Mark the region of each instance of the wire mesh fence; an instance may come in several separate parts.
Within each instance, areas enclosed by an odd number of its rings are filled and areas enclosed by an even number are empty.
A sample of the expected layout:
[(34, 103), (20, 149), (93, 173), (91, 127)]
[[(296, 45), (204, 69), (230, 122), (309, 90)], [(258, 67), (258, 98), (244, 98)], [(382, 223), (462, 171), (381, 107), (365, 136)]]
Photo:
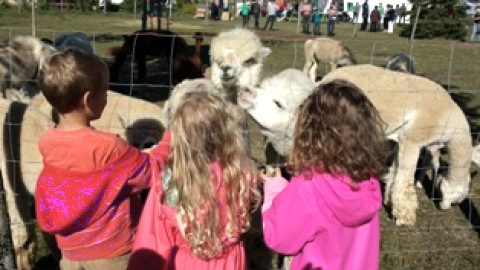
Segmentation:
[[(419, 162), (416, 179), (421, 179), (416, 190), (419, 202), (416, 225), (412, 227), (396, 226), (388, 207), (384, 207), (381, 212), (381, 269), (480, 269), (480, 218), (477, 207), (480, 203), (480, 189), (476, 165), (471, 165), (472, 182), (468, 198), (461, 203), (447, 210), (439, 210), (438, 203), (441, 197), (435, 183), (431, 178), (431, 166), (422, 167)], [(480, 81), (476, 75), (480, 70), (480, 48), (470, 44), (437, 42), (400, 42), (393, 48), (374, 40), (351, 40), (343, 41), (351, 48), (359, 63), (367, 63), (383, 66), (391, 55), (401, 51), (412, 59), (418, 73), (440, 83), (464, 111), (469, 121), (474, 145), (478, 144), (478, 96)], [(25, 192), (15, 192), (21, 185), (31, 192), (35, 184), (26, 181), (34, 181), (36, 177), (32, 177), (42, 164), (38, 154), (16, 155), (14, 159), (7, 160), (1, 165), (4, 183), (7, 187), (2, 195), (7, 196), (9, 220), (1, 212), (3, 204), (1, 200), (0, 213), (2, 218), (0, 224), (10, 222), (10, 227), (14, 233), (13, 244), (19, 245), (23, 241), (28, 242), (33, 237), (42, 242), (41, 237), (28, 235), (30, 230), (23, 228), (36, 223), (31, 214), (23, 215), (9, 209), (20, 203), (26, 204), (21, 209), (28, 209), (31, 205), (31, 197), (23, 197)], [(161, 57), (147, 57), (146, 62), (147, 75), (143, 82), (138, 82), (138, 65), (135, 61), (133, 50), (121, 66), (118, 82), (111, 82), (110, 87), (126, 96), (139, 97), (161, 106), (168, 97), (175, 84), (172, 79), (172, 60), (174, 56), (170, 52)], [(305, 38), (274, 36), (266, 34), (261, 36), (264, 44), (272, 49), (272, 53), (266, 60), (262, 73), (262, 79), (271, 76), (286, 68), (303, 68)], [(109, 48), (122, 46), (124, 40), (121, 35), (130, 33), (116, 33), (84, 32), (88, 37), (94, 52), (102, 56), (111, 67), (115, 60), (114, 56), (104, 55)], [(250, 119), (247, 124), (245, 132), (249, 138), (251, 155), (262, 164), (275, 166), (284, 163), (281, 159), (268, 160), (265, 153), (266, 145), (257, 123)], [(3, 145), (2, 152), (13, 151), (15, 147), (29, 149), (15, 150), (19, 153), (35, 152), (36, 137), (19, 135), (8, 135), (5, 131), (10, 126), (21, 126), (21, 132), (38, 131), (37, 122), (11, 122), (4, 120), (4, 141), (7, 136), (20, 136), (18, 145)], [(11, 262), (10, 251), (19, 248), (12, 245), (11, 238), (3, 237), (0, 251), (6, 270)], [(3, 38), (11, 38), (18, 35), (29, 35), (29, 28), (5, 28), (0, 28)], [(44, 29), (36, 29), (36, 35), (54, 40), (60, 35), (74, 31), (59, 31)], [(14, 175), (4, 172), (9, 169), (7, 163), (19, 164), (18, 172)], [(420, 91), (411, 91), (405, 81), (405, 92), (411, 92), (412, 103), (420, 101), (414, 99)], [(7, 103), (0, 103), (0, 111), (6, 115), (10, 111)], [(321, 64), (318, 73), (325, 74), (330, 68), (329, 64)], [(39, 244), (38, 256), (49, 253), (44, 245)], [(212, 36), (206, 36), (203, 44), (209, 44)], [(448, 164), (443, 163), (440, 172), (448, 168)], [(385, 88), (391, 83), (403, 82), (386, 81)], [(371, 80), (376, 80), (376, 74), (371, 74)], [(189, 39), (191, 35), (183, 35), (183, 39)], [(4, 59), (9, 59), (7, 55), (0, 55)], [(443, 153), (441, 157), (447, 157), (449, 153)], [(352, 44), (362, 43), (356, 47)], [(8, 196), (15, 199), (9, 201)], [(5, 152), (2, 157), (8, 157)], [(106, 129), (110, 127), (98, 127)]]

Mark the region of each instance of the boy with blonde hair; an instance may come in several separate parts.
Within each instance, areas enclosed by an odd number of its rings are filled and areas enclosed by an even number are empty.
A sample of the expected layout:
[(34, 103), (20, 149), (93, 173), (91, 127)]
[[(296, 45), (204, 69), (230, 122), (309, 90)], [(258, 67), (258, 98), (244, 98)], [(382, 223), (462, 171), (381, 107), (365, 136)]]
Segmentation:
[(158, 164), (167, 158), (169, 146), (169, 132), (164, 136), (164, 140), (152, 149), (151, 154), (146, 154), (131, 146), (117, 135), (98, 131), (90, 126), (90, 122), (100, 118), (106, 105), (109, 73), (107, 66), (99, 57), (76, 50), (70, 49), (53, 55), (46, 60), (39, 74), (39, 86), (48, 101), (59, 112), (59, 121), (57, 125), (43, 134), (39, 142), (39, 149), (43, 159), (44, 167), (38, 179), (35, 197), (37, 219), (41, 229), (47, 233), (54, 234), (62, 254), (60, 265), (61, 269), (76, 270), (110, 269), (115, 270), (126, 269), (142, 207), (138, 195), (140, 191), (149, 188), (152, 181), (152, 172)]

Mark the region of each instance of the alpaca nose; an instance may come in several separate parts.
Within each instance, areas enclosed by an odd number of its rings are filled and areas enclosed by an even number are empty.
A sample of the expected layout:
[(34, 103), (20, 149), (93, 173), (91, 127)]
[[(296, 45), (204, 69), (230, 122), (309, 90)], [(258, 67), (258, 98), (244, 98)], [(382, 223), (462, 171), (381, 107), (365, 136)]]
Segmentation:
[(226, 66), (222, 66), (221, 68), (224, 73), (227, 73), (231, 68), (232, 67)]

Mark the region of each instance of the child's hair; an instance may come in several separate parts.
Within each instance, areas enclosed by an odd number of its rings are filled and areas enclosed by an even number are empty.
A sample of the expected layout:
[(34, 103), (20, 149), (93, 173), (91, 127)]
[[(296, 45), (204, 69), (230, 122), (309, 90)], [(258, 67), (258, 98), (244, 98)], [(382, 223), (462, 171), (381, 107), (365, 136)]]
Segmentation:
[[(234, 243), (238, 241), (241, 233), (249, 229), (250, 209), (259, 203), (259, 195), (256, 185), (256, 169), (252, 161), (248, 157), (242, 135), (239, 129), (238, 124), (226, 110), (227, 105), (224, 100), (217, 95), (205, 92), (194, 92), (186, 95), (184, 100), (179, 106), (173, 117), (171, 126), (172, 138), (171, 147), (172, 151), (167, 165), (172, 171), (167, 190), (164, 189), (163, 202), (173, 194), (176, 200), (174, 204), (178, 211), (177, 219), (182, 232), (192, 251), (197, 257), (207, 259), (221, 256), (224, 252), (223, 247), (226, 242)], [(223, 178), (224, 193), (226, 205), (222, 205), (218, 188), (218, 177)], [(220, 176), (215, 175), (213, 167), (218, 165)], [(222, 212), (227, 215), (223, 218), (227, 224), (222, 224)]]
[(377, 110), (361, 90), (351, 83), (341, 80), (335, 80), (324, 85), (320, 85), (316, 91), (306, 99), (299, 108), (298, 116), (294, 132), (294, 139), (293, 148), (289, 157), (289, 168), (295, 174), (317, 172), (325, 172), (333, 174), (348, 174), (354, 182), (366, 181), (372, 176), (380, 176), (386, 172), (387, 142), (384, 132), (384, 123), (381, 119)]
[(101, 90), (108, 89), (108, 79), (109, 75), (108, 66), (97, 56), (80, 51), (76, 49), (67, 49), (67, 51), (55, 53), (47, 58), (41, 67), (38, 78), (39, 87), (49, 103), (60, 113), (67, 113), (77, 108), (81, 99), (88, 90), (94, 95)]

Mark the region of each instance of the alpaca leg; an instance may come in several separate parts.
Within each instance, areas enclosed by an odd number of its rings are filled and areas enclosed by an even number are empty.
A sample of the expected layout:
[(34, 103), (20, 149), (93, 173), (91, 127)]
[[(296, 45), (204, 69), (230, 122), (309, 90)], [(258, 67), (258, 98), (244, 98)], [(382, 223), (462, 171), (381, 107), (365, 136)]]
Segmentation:
[(314, 82), (316, 81), (316, 77), (317, 67), (318, 65), (316, 61), (312, 61), (310, 67), (310, 68), (308, 72), (310, 79)]
[(389, 169), (387, 173), (383, 176), (382, 177), (383, 182), (385, 182), (384, 201), (384, 205), (389, 205), (391, 202), (391, 195), (392, 185), (394, 181), (398, 166), (398, 143), (392, 139), (391, 139), (387, 142), (389, 142), (390, 148), (386, 162), (386, 165), (389, 165)]
[(473, 147), (472, 154), (472, 162), (473, 162), (479, 166), (480, 166), (480, 145), (477, 145)]
[(444, 147), (444, 145), (433, 145), (435, 146), (428, 147), (428, 149), (431, 155), (432, 171), (431, 180), (435, 182), (437, 185), (438, 181), (438, 173), (440, 165), (440, 149)]
[(418, 158), (420, 151), (420, 146), (407, 140), (404, 140), (399, 143), (399, 151), (398, 166), (396, 176), (392, 186), (392, 214), (396, 220), (396, 225), (407, 225), (411, 226), (415, 224), (416, 218), (416, 211), (418, 204), (414, 184), (414, 176)]
[(6, 198), (7, 200), (7, 206), (9, 217), (11, 232), (12, 241), (15, 252), (16, 257), (17, 269), (28, 270), (32, 269), (35, 261), (35, 250), (36, 246), (34, 241), (32, 241), (34, 236), (30, 235), (33, 230), (29, 230), (28, 226), (33, 226), (33, 224), (25, 224), (20, 215), (19, 210), (16, 206), (15, 197), (11, 194), (7, 194)]
[(385, 182), (384, 201), (384, 204), (387, 205), (391, 202), (391, 191), (393, 182), (394, 182), (396, 170), (397, 170), (396, 161), (394, 161), (394, 162), (389, 168), (388, 173), (384, 176), (382, 177), (384, 182)]
[(449, 155), (449, 170), (446, 178), (441, 180), (440, 184), (440, 188), (442, 195), (442, 200), (440, 204), (440, 208), (447, 209), (451, 207), (452, 203), (461, 203), (468, 195), (470, 184), (470, 167), (472, 159), (472, 147), (470, 133), (466, 134), (457, 134), (446, 144)]

